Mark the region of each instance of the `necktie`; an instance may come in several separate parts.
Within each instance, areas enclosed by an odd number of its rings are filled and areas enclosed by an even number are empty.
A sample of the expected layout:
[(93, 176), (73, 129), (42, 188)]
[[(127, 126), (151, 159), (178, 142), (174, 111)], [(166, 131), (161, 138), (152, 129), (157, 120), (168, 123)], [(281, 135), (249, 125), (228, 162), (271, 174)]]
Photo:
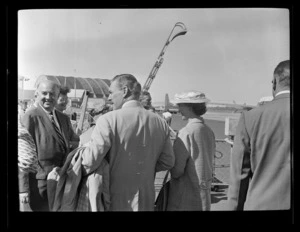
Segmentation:
[(53, 113), (52, 112), (50, 113), (51, 121), (56, 132), (58, 136), (60, 141), (64, 146), (64, 151), (66, 151), (66, 146), (63, 136), (60, 131), (55, 122), (54, 119)]

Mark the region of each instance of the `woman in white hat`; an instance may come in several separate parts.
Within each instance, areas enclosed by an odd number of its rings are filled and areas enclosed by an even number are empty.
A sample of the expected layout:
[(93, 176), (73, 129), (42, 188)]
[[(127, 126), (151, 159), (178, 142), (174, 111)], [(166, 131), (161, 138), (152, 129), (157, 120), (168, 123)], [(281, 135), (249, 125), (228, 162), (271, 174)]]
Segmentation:
[(205, 124), (204, 120), (201, 116), (206, 112), (206, 103), (210, 101), (205, 96), (205, 94), (198, 91), (190, 91), (175, 95), (175, 102), (179, 107), (183, 120), (188, 120), (187, 125), (179, 131), (178, 136), (174, 142), (175, 165), (171, 170), (171, 177), (169, 194), (167, 210), (192, 210), (205, 211), (210, 210), (211, 204), (211, 199), (210, 192), (213, 173), (213, 157), (215, 153), (215, 137), (213, 131)]

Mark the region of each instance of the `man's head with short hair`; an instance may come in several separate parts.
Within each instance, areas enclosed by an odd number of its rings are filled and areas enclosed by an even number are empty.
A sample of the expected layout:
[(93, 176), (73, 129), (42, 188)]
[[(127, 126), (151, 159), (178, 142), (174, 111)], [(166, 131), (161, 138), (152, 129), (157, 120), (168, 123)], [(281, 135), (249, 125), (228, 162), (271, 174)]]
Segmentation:
[(67, 94), (71, 91), (70, 90), (67, 86), (61, 86), (60, 89), (60, 93), (57, 101), (57, 105), (54, 107), (61, 112), (62, 112), (67, 109), (66, 108), (68, 103), (68, 98)]
[(37, 101), (46, 111), (51, 112), (56, 104), (57, 104), (57, 100), (59, 95), (60, 87), (60, 85), (53, 81), (49, 80), (44, 80), (38, 83), (36, 92), (37, 96)]
[(64, 95), (68, 95), (66, 94), (70, 93), (70, 90), (68, 86), (60, 86), (60, 94)]
[(274, 71), (272, 85), (273, 83), (273, 95), (275, 96), (279, 91), (288, 90), (290, 89), (290, 62), (289, 60), (285, 60), (285, 61), (280, 62), (277, 66)]
[(113, 110), (120, 109), (124, 103), (130, 100), (139, 100), (139, 99), (141, 92), (141, 86), (140, 84), (134, 76), (130, 74), (123, 74), (115, 76), (112, 80), (111, 83), (109, 90), (110, 94), (109, 96), (109, 100), (112, 101), (113, 105)]

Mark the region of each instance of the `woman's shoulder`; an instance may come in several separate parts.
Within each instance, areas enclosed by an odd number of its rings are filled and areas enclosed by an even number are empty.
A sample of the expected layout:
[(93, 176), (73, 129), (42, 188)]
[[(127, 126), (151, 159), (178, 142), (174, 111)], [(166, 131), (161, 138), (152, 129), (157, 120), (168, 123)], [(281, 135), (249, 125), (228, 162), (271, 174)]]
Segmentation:
[(193, 123), (187, 124), (184, 130), (184, 133), (187, 133), (192, 136), (193, 135), (198, 135), (200, 132), (200, 134), (207, 133), (213, 133), (212, 129), (206, 124), (204, 122), (202, 123)]
[(201, 130), (207, 126), (202, 122), (197, 122), (193, 121), (189, 123), (185, 126), (185, 130), (189, 131), (190, 133), (194, 133), (199, 131), (200, 130)]

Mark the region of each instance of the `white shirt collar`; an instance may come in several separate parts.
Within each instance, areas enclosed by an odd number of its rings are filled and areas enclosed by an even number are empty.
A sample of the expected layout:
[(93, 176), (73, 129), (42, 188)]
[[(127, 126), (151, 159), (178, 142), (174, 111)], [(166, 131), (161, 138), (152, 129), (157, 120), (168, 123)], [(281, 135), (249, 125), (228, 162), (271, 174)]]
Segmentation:
[(199, 118), (190, 118), (188, 119), (188, 123), (192, 123), (199, 122), (204, 123), (204, 121), (203, 117), (200, 116)]
[(283, 90), (285, 91), (281, 91), (276, 94), (275, 97), (281, 94), (290, 93), (290, 90)]
[(137, 100), (130, 100), (126, 102), (122, 105), (122, 108), (129, 106), (141, 106), (141, 103)]
[(42, 108), (45, 113), (50, 114), (50, 112), (46, 111), (40, 103), (38, 103), (41, 108)]
[[(58, 127), (59, 129), (60, 127), (60, 126), (58, 122), (58, 120), (56, 116), (55, 110), (56, 110), (54, 107), (52, 112), (54, 119), (55, 123)], [(50, 120), (52, 120), (51, 117), (51, 113), (47, 111), (42, 107), (40, 103), (38, 103), (40, 106), (44, 111), (46, 113)]]
[[(38, 103), (42, 109), (43, 109), (46, 114), (47, 112), (47, 115), (50, 115), (52, 113), (44, 109), (42, 105), (39, 103)], [(54, 112), (55, 108), (54, 107), (52, 111), (53, 115), (55, 115)]]

